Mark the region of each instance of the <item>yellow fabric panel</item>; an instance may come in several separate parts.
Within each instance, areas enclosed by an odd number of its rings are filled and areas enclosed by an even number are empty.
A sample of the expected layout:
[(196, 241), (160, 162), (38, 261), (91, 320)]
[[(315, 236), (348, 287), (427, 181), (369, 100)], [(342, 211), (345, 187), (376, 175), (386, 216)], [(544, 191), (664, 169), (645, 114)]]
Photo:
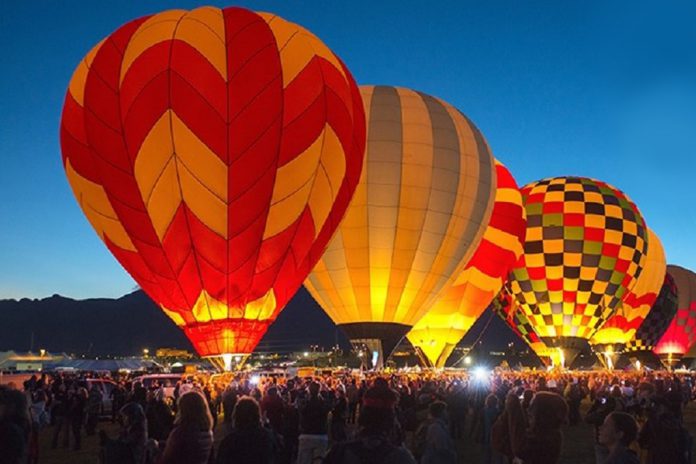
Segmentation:
[(320, 56), (328, 61), (345, 77), (343, 70), (338, 60), (331, 50), (321, 41), (307, 30), (295, 24), (276, 16), (265, 13), (259, 13), (267, 23), (275, 37), (280, 53), (281, 64), (283, 71), (283, 86), (285, 87), (304, 69), (314, 56)]
[(226, 203), (228, 199), (228, 166), (198, 138), (175, 113), (170, 111), (172, 119), (172, 131), (177, 161), (180, 165), (184, 165), (205, 187), (221, 201)]
[(153, 189), (146, 206), (150, 218), (159, 240), (162, 241), (171, 222), (175, 214), (181, 203), (180, 189), (175, 160), (172, 157), (166, 164), (158, 180)]
[(321, 154), (317, 171), (317, 176), (308, 202), (314, 223), (315, 229), (317, 233), (322, 229), (330, 212), (332, 206), (335, 200), (346, 172), (345, 156), (340, 141), (331, 126), (326, 125), (324, 130)]
[(225, 80), (227, 80), (227, 65), (225, 41), (225, 27), (222, 12), (220, 9), (212, 7), (200, 7), (189, 12), (182, 18), (176, 31), (176, 39), (186, 42), (199, 51), (209, 61), (222, 77)]
[(127, 72), (134, 61), (147, 49), (160, 42), (171, 40), (174, 36), (175, 30), (179, 21), (187, 12), (183, 10), (169, 10), (154, 15), (141, 24), (138, 29), (133, 35), (126, 48), (123, 57), (119, 82), (121, 83)]
[(252, 320), (266, 320), (271, 317), (276, 308), (277, 304), (273, 289), (271, 287), (268, 292), (259, 298), (246, 304), (244, 312), (244, 318)]
[(174, 323), (178, 326), (183, 327), (185, 324), (185, 322), (181, 315), (177, 312), (169, 310), (163, 306), (160, 306), (162, 310), (167, 316), (171, 318)]
[(387, 305), (387, 321), (395, 321), (397, 308), (409, 307), (412, 302), (410, 298), (406, 298), (402, 291), (407, 286), (417, 289), (420, 282), (409, 281), (411, 267), (417, 251), (426, 215), (430, 188), (432, 181), (432, 128), (427, 108), (421, 97), (414, 92), (406, 89), (397, 89), (401, 101), (402, 135), (402, 150), (403, 162), (401, 168), (401, 184), (398, 216), (393, 246), (394, 252), (393, 267), (406, 272), (392, 274), (389, 284), (396, 289), (389, 294)]
[(320, 136), (301, 154), (277, 170), (271, 204), (264, 234), (264, 240), (283, 231), (297, 219), (307, 205), (313, 187), (313, 183), (317, 181), (320, 169), (319, 164), (322, 154), (323, 141), (326, 137), (327, 125)]
[(666, 258), (664, 249), (661, 242), (658, 237), (652, 230), (648, 228), (648, 245), (647, 254), (644, 267), (640, 275), (636, 280), (632, 289), (628, 290), (639, 297), (650, 293), (659, 294), (663, 284), (666, 272)]
[(101, 185), (92, 182), (78, 174), (72, 166), (68, 157), (65, 166), (66, 175), (76, 198), (90, 223), (102, 240), (107, 237), (117, 246), (122, 249), (135, 252), (136, 249), (127, 233), (118, 219), (105, 191)]
[(75, 70), (69, 84), (69, 92), (79, 105), (83, 106), (85, 86), (88, 72), (92, 62), (95, 56), (104, 42), (105, 38), (89, 51), (82, 61), (79, 64)]
[(146, 203), (148, 201), (157, 182), (164, 169), (173, 158), (174, 148), (172, 144), (170, 125), (171, 115), (171, 111), (166, 111), (152, 127), (150, 131), (143, 141), (137, 154), (134, 164), (134, 174), (141, 196)]

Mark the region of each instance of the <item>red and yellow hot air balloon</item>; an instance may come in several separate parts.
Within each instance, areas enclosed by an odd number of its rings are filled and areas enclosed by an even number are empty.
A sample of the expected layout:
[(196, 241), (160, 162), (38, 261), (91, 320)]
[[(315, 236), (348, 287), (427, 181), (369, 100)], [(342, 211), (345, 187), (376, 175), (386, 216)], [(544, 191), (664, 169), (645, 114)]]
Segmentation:
[(669, 265), (667, 269), (668, 274), (673, 278), (677, 288), (678, 309), (675, 315), (666, 331), (653, 351), (667, 364), (671, 366), (680, 360), (696, 343), (696, 274), (692, 271), (679, 266)]
[(65, 101), (61, 124), (61, 143), (66, 176), (84, 213), (111, 252), (143, 289), (185, 333), (201, 356), (249, 354), (320, 257), (346, 209), (360, 177), (364, 152), (365, 125), (362, 101), (352, 76), (337, 56), (308, 31), (277, 16), (242, 9), (202, 7), (190, 11), (172, 10), (135, 20), (119, 28), (90, 51), (74, 72)]
[(376, 367), (380, 367), (396, 345), (436, 300), (440, 291), (447, 287), (463, 269), (479, 244), (490, 218), (495, 195), (496, 175), (493, 158), (485, 140), (477, 128), (457, 109), (439, 99), (413, 90), (388, 86), (360, 86), (367, 119), (367, 141), (365, 165), (359, 185), (344, 219), (322, 258), (304, 283), (315, 299), (355, 345), (367, 346)]
[(625, 295), (616, 312), (591, 338), (590, 343), (596, 353), (605, 355), (600, 360), (613, 363), (613, 356), (623, 351), (626, 345), (633, 337), (645, 319), (656, 300), (665, 280), (666, 268), (666, 260), (664, 250), (658, 236), (648, 228), (648, 248), (644, 267), (633, 288)]
[(678, 309), (678, 291), (673, 278), (666, 272), (663, 284), (657, 298), (645, 319), (635, 333), (631, 340), (626, 343), (624, 351), (634, 356), (644, 355), (651, 352), (662, 337), (672, 321)]
[(645, 264), (648, 241), (644, 220), (636, 207), (623, 193), (606, 183), (591, 179), (576, 177), (559, 177), (546, 179), (529, 184), (522, 189), (527, 216), (527, 228), (524, 254), (510, 276), (510, 288), (517, 303), (529, 319), (535, 331), (550, 348), (564, 348), (569, 365), (580, 350), (587, 346), (587, 341), (594, 333), (614, 312), (628, 291), (632, 289)]
[(479, 246), (461, 274), (411, 330), (406, 336), (432, 366), (439, 367), (443, 366), (457, 344), (489, 305), (501, 288), (507, 275), (522, 253), (526, 226), (526, 217), (520, 191), (512, 175), (504, 165), (496, 161), (497, 186), (491, 218)]

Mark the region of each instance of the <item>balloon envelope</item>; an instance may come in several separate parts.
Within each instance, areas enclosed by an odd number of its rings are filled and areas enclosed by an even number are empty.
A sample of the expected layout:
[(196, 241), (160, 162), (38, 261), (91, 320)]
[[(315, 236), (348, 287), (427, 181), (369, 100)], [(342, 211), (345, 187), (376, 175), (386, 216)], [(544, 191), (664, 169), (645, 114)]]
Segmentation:
[(645, 265), (633, 288), (627, 292), (619, 306), (616, 314), (612, 315), (601, 328), (597, 330), (590, 341), (591, 345), (599, 350), (605, 349), (610, 345), (615, 353), (625, 349), (625, 344), (634, 337), (636, 331), (642, 324), (656, 300), (665, 280), (666, 270), (666, 260), (664, 250), (660, 241), (656, 234), (648, 229), (649, 238)]
[(316, 262), (344, 213), (360, 176), (364, 146), (364, 111), (357, 87), (346, 67), (321, 41), (303, 28), (273, 15), (234, 8), (203, 7), (191, 11), (173, 10), (134, 20), (116, 31), (91, 50), (74, 72), (65, 101), (61, 124), (61, 144), (66, 175), (83, 212), (111, 252), (142, 288), (183, 329), (200, 355), (249, 354)]
[(603, 182), (579, 177), (561, 177), (546, 179), (529, 184), (522, 189), (527, 215), (527, 229), (524, 254), (511, 274), (510, 287), (516, 301), (529, 319), (536, 332), (546, 344), (552, 347), (560, 346), (569, 350), (567, 361), (572, 362), (572, 355), (587, 346), (587, 340), (613, 313), (628, 290), (632, 288), (644, 265), (648, 239), (643, 219), (637, 208), (622, 192)]
[(696, 342), (696, 274), (692, 271), (679, 266), (669, 265), (667, 271), (676, 284), (678, 296), (678, 308), (675, 315), (666, 331), (654, 349), (655, 353), (663, 357), (671, 355), (679, 357), (687, 353)]
[(626, 343), (625, 352), (647, 352), (652, 351), (669, 326), (677, 311), (678, 307), (678, 290), (673, 278), (666, 272), (663, 284), (656, 300), (645, 319), (635, 333), (634, 337)]
[(437, 367), (443, 367), (447, 359), (457, 344), (489, 305), (501, 288), (504, 280), (522, 252), (526, 227), (526, 219), (520, 191), (512, 175), (504, 165), (496, 161), (497, 188), (491, 218), (482, 240), (471, 259), (452, 285), (445, 290), (435, 303), (410, 331), (407, 335), (410, 342), (425, 355), (431, 364)]
[(367, 142), (365, 166), (357, 189), (345, 218), (321, 259), (305, 282), (306, 287), (335, 323), (339, 324), (351, 340), (366, 344), (382, 360), (433, 303), (439, 292), (459, 274), (481, 240), (485, 228), (489, 221), (494, 198), (496, 179), (492, 156), (484, 138), (475, 126), (454, 107), (436, 98), (408, 89), (384, 86), (361, 86), (360, 90), (364, 101), (367, 121)]

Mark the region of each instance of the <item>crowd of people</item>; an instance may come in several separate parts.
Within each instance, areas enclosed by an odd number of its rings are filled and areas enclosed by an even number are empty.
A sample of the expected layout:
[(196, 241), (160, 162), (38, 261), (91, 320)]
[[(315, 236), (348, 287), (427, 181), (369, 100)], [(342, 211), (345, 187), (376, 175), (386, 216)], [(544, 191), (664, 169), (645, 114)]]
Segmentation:
[[(453, 373), (334, 375), (303, 378), (260, 377), (245, 374), (181, 380), (169, 398), (163, 384), (146, 388), (143, 383), (121, 380), (111, 392), (113, 421), (118, 424), (119, 433), (110, 435), (99, 427), (103, 393), (82, 376), (64, 374), (33, 376), (21, 387), (0, 385), (0, 463), (22, 464), (39, 462), (39, 434), (48, 434), (52, 447), (80, 449), (84, 435), (98, 435), (102, 464), (254, 464), (453, 463), (461, 462), (463, 437), (479, 445), (484, 464), (548, 464), (560, 462), (564, 426), (576, 426), (583, 421), (595, 426), (593, 449), (596, 464), (691, 463), (692, 437), (683, 425), (683, 408), (693, 398), (696, 386), (691, 376), (649, 372), (617, 373), (476, 371)], [(583, 400), (592, 403), (586, 411), (580, 410)]]

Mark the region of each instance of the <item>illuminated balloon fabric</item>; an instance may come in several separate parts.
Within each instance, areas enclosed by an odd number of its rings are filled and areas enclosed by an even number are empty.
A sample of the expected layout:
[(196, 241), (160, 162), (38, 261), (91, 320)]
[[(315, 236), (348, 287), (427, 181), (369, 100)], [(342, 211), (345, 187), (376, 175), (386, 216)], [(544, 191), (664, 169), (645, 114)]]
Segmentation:
[(507, 275), (522, 253), (526, 223), (524, 208), (520, 191), (512, 175), (504, 165), (496, 161), (497, 188), (490, 221), (484, 233), (482, 240), (465, 269), (412, 329), (407, 335), (412, 344), (420, 349), (435, 366), (442, 367), (456, 345), (489, 305), (501, 288)]
[(323, 43), (303, 28), (272, 15), (235, 8), (204, 8), (168, 11), (129, 22), (92, 49), (74, 72), (66, 97), (61, 124), (63, 162), (70, 185), (85, 215), (111, 252), (154, 301), (184, 330), (199, 354), (250, 353), (319, 258), (344, 213), (360, 175), (364, 150), (364, 112), (358, 89), (346, 67)]
[(455, 108), (436, 98), (407, 89), (384, 86), (361, 86), (367, 121), (367, 143), (365, 164), (359, 185), (344, 219), (322, 258), (305, 282), (306, 287), (335, 323), (340, 324), (351, 340), (380, 339), (385, 357), (434, 301), (438, 293), (460, 273), (480, 241), (491, 214), (496, 182), (492, 155), (483, 137), (476, 127)]
[(635, 333), (632, 339), (626, 343), (625, 352), (652, 351), (669, 326), (677, 311), (678, 307), (678, 291), (673, 278), (666, 272), (662, 287), (656, 300), (645, 319)]
[(528, 223), (524, 253), (519, 266), (512, 271), (510, 283), (512, 292), (517, 302), (528, 317), (538, 335), (551, 347), (560, 346), (578, 352), (593, 334), (613, 313), (626, 292), (632, 288), (644, 265), (648, 239), (643, 218), (637, 208), (623, 193), (603, 182), (586, 178), (572, 177), (547, 178), (522, 188)]
[(514, 333), (527, 343), (530, 347), (544, 363), (548, 363), (552, 351), (539, 337), (534, 330), (526, 315), (521, 311), (505, 288), (503, 287), (492, 303), (491, 307), (494, 313), (504, 320)]
[(686, 354), (696, 342), (696, 273), (678, 266), (669, 265), (666, 270), (675, 281), (678, 295), (678, 309), (666, 331), (656, 346), (654, 352), (659, 355), (667, 355), (672, 354), (680, 356)]
[[(590, 344), (594, 346), (625, 345), (634, 335), (645, 319), (656, 300), (665, 280), (666, 270), (666, 260), (664, 250), (658, 237), (648, 227), (648, 248), (644, 267), (633, 288), (625, 295), (623, 300), (619, 305), (617, 312), (607, 320), (605, 324), (593, 335)], [(615, 352), (624, 346), (614, 348)]]

